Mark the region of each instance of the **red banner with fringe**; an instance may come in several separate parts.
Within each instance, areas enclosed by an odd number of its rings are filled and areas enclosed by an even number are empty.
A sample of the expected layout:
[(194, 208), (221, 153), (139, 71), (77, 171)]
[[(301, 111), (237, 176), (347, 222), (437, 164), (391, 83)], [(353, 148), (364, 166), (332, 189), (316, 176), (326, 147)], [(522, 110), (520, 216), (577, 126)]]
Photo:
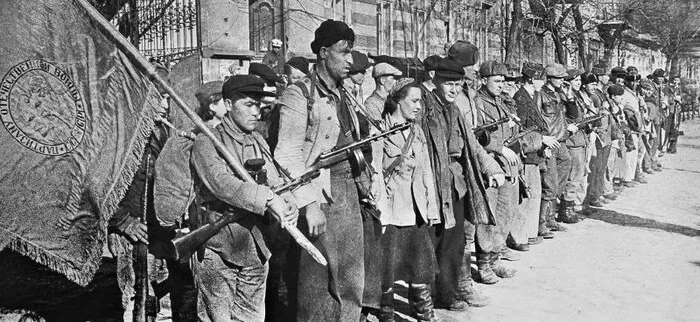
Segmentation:
[(104, 34), (96, 26), (84, 10), (72, 1), (44, 0), (33, 1), (3, 0), (0, 4), (0, 31), (0, 118), (2, 122), (0, 133), (0, 249), (9, 248), (55, 270), (81, 286), (89, 283), (101, 262), (102, 248), (107, 236), (107, 223), (129, 185), (139, 165), (144, 146), (153, 126), (153, 117), (159, 104), (159, 97), (156, 89), (143, 73), (139, 72)]

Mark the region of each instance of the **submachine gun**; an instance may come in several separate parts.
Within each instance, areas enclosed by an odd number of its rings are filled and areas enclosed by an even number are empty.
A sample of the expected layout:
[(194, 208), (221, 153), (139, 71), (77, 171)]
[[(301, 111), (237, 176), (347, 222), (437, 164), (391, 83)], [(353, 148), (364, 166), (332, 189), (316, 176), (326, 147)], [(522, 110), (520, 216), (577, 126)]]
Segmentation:
[(574, 124), (580, 129), (584, 128), (587, 125), (602, 119), (603, 118), (608, 114), (599, 114), (593, 116), (587, 117), (580, 121), (575, 123)]
[(497, 120), (472, 128), (473, 133), (481, 145), (484, 146), (488, 145), (490, 142), (490, 137), (489, 133), (497, 129), (498, 125), (511, 121), (511, 119), (508, 115)]

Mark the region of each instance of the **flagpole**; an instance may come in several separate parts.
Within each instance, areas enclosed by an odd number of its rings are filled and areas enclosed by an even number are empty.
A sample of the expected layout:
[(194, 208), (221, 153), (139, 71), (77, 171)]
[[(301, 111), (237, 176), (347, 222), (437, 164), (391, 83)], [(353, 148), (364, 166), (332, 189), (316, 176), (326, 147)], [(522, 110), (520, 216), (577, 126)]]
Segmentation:
[[(148, 62), (134, 46), (127, 40), (86, 0), (74, 0), (81, 6), (97, 25), (133, 63), (145, 73), (153, 83), (163, 88), (181, 109), (193, 122), (199, 130), (212, 140), (215, 147), (221, 154), (237, 175), (247, 182), (256, 182), (242, 165), (228, 150), (196, 113), (189, 109), (184, 101), (163, 78), (158, 75), (154, 66)], [(301, 247), (305, 249), (316, 261), (327, 267), (327, 261), (320, 252), (303, 234), (296, 226), (286, 225), (285, 228)]]

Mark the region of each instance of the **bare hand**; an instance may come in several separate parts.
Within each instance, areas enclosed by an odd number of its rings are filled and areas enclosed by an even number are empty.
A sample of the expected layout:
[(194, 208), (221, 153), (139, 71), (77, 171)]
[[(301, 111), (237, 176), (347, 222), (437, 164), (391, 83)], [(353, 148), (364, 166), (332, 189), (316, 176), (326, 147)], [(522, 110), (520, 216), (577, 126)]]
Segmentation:
[(292, 221), (295, 221), (298, 216), (296, 213), (296, 208), (293, 204), (289, 203), (281, 197), (275, 194), (273, 198), (269, 201), (267, 205), (270, 212), (280, 223), (282, 228), (292, 224)]
[(317, 237), (325, 233), (326, 225), (326, 219), (325, 214), (321, 211), (319, 203), (313, 203), (306, 207), (306, 217), (309, 229), (309, 235), (312, 237)]
[(574, 124), (570, 124), (567, 126), (567, 130), (572, 133), (572, 134), (577, 132), (578, 130), (578, 126)]
[(554, 137), (552, 136), (543, 136), (542, 139), (542, 143), (547, 147), (553, 149), (559, 149), (560, 145), (559, 141)]
[(505, 174), (501, 173), (499, 173), (493, 175), (489, 177), (490, 187), (497, 188), (503, 185), (506, 181)]
[(501, 151), (501, 153), (505, 158), (509, 164), (509, 165), (513, 166), (518, 164), (520, 161), (520, 157), (513, 151), (509, 148), (504, 146)]
[(544, 154), (545, 158), (551, 158), (552, 156), (552, 150), (549, 148), (545, 148), (544, 150)]
[(295, 226), (296, 226), (298, 221), (299, 215), (298, 207), (295, 199), (291, 193), (286, 193), (282, 195), (282, 197), (288, 205), (291, 208), (289, 208), (293, 213), (289, 218), (288, 216), (289, 223), (290, 225)]
[(148, 237), (147, 228), (146, 224), (142, 223), (138, 218), (129, 216), (125, 223), (116, 227), (117, 231), (128, 238), (135, 243), (139, 242), (141, 243), (148, 244)]

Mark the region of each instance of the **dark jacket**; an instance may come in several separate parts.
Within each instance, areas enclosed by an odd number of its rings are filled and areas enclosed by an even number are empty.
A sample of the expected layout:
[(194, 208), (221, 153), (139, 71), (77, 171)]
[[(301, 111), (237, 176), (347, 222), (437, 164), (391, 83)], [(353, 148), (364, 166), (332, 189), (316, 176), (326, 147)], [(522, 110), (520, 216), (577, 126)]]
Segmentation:
[(554, 136), (558, 141), (563, 142), (567, 140), (569, 136), (569, 133), (567, 129), (568, 124), (566, 121), (565, 116), (566, 106), (567, 102), (562, 98), (562, 94), (550, 88), (548, 85), (544, 85), (541, 92), (541, 99), (542, 103), (541, 107), (543, 116), (550, 136)]

